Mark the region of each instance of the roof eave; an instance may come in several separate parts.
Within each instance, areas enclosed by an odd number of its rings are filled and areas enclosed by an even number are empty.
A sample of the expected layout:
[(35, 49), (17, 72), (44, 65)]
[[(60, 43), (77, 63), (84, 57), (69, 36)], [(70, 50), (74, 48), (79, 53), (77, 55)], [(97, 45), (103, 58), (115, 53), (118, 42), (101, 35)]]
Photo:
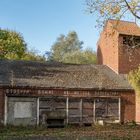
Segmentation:
[(18, 89), (16, 88), (26, 89), (24, 88), (28, 89), (43, 90), (76, 90), (76, 91), (81, 90), (88, 91), (86, 90), (92, 91), (90, 90), (97, 91), (134, 91), (134, 89), (132, 88), (113, 88), (115, 89), (111, 88), (101, 88), (103, 87), (97, 88), (99, 87), (95, 88), (78, 88), (64, 87), (44, 87), (30, 86), (18, 86), (4, 85), (0, 85), (0, 88), (5, 89), (10, 88), (15, 89), (13, 88)]

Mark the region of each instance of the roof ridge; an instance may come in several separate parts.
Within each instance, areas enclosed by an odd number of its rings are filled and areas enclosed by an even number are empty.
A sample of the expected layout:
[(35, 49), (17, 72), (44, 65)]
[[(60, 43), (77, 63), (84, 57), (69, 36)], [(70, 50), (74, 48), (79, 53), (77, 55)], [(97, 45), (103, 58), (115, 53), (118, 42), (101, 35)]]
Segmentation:
[(119, 21), (124, 22), (133, 23), (137, 25), (136, 22), (123, 20), (111, 19), (107, 20), (109, 21), (113, 20), (111, 21)]
[(140, 36), (140, 26), (136, 23), (134, 22), (121, 20), (109, 19), (107, 23), (112, 27), (120, 34), (121, 32), (121, 34), (130, 35)]

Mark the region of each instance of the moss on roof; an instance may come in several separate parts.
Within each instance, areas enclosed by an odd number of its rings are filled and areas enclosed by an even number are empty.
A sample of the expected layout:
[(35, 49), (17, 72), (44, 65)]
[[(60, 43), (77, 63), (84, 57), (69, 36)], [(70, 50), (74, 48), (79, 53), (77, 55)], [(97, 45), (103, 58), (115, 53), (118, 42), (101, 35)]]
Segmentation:
[(129, 85), (127, 80), (124, 75), (119, 75), (112, 70), (108, 67), (104, 65), (97, 65), (91, 64), (89, 65), (65, 64), (53, 62), (39, 62), (31, 61), (11, 60), (0, 60), (0, 85), (3, 86), (9, 86), (13, 84), (15, 86), (31, 86), (51, 88), (66, 88), (93, 89), (131, 89), (130, 85)]

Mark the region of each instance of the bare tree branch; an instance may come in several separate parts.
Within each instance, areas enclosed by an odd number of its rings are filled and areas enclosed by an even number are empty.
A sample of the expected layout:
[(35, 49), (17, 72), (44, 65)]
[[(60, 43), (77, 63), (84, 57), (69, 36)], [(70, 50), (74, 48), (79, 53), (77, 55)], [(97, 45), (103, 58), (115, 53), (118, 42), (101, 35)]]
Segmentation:
[(131, 7), (127, 1), (128, 0), (124, 0), (124, 2), (125, 2), (127, 7), (128, 7), (129, 10), (133, 15), (134, 16), (139, 19), (140, 19), (140, 16), (139, 16), (133, 11)]

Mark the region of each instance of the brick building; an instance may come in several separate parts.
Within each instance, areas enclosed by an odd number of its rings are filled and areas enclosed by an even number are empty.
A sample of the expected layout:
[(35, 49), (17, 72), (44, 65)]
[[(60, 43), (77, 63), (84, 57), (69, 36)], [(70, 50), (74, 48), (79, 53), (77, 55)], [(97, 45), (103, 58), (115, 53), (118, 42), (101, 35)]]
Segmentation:
[[(115, 20), (108, 20), (101, 34), (97, 44), (97, 56), (98, 62), (96, 63), (106, 65), (119, 74), (128, 74), (129, 71), (137, 68), (140, 62), (140, 47), (135, 48), (134, 47), (135, 45), (139, 45), (140, 46), (140, 29), (137, 24), (133, 23), (135, 22), (119, 21), (119, 22)], [(139, 44), (132, 44), (134, 43), (130, 41), (131, 39), (135, 38), (137, 39)], [(128, 37), (128, 41), (127, 39)]]
[[(127, 75), (130, 71), (135, 69), (139, 66), (140, 62), (140, 28), (137, 24), (133, 22), (123, 21), (112, 20), (108, 20), (101, 34), (97, 44), (97, 63), (102, 65), (106, 65), (114, 71), (119, 75), (122, 74)], [(139, 112), (140, 104), (140, 100), (136, 93), (136, 115), (135, 120), (138, 122), (140, 122), (140, 110)]]
[[(134, 120), (138, 120), (138, 112), (137, 110), (138, 104), (135, 92), (129, 84), (126, 77), (129, 70), (134, 68), (134, 66), (129, 64), (127, 54), (122, 56), (123, 50), (118, 44), (122, 42), (123, 36), (129, 35), (133, 34), (135, 29), (138, 37), (140, 30), (134, 23), (124, 22), (119, 22), (118, 26), (110, 27), (115, 25), (116, 21), (112, 20), (109, 20), (106, 25), (102, 33), (98, 42), (98, 50), (97, 52), (99, 65), (74, 65), (58, 63), (42, 62), (7, 60), (0, 60), (0, 120), (1, 124), (24, 125), (39, 125), (37, 124), (50, 125), (56, 124), (58, 125), (78, 123), (81, 124), (90, 124), (100, 122), (122, 123)], [(126, 25), (133, 28), (133, 32), (128, 31), (129, 34), (124, 34), (124, 30), (126, 33)], [(121, 34), (118, 28), (122, 29)], [(138, 54), (134, 57), (140, 57)], [(138, 62), (136, 62), (136, 67), (138, 66)], [(124, 63), (125, 60), (127, 64)]]

